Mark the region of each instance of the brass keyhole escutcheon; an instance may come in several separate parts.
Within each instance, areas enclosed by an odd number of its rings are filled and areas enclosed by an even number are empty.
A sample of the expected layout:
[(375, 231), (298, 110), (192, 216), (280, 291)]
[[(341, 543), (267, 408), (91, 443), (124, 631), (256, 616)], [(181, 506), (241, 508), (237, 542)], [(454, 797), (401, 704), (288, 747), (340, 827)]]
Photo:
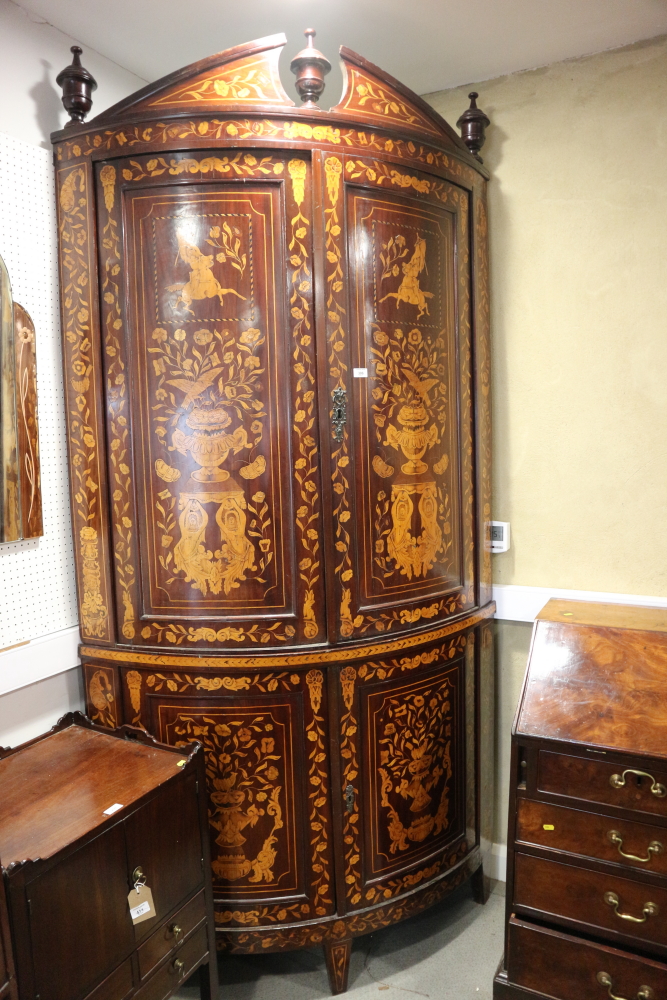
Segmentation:
[(345, 804), (347, 812), (351, 814), (354, 812), (355, 804), (355, 792), (353, 784), (348, 784), (345, 789)]
[(658, 798), (664, 798), (667, 794), (667, 788), (656, 780), (650, 773), (639, 770), (633, 769), (625, 769), (621, 775), (617, 774), (611, 775), (609, 781), (611, 786), (618, 789), (626, 786), (626, 776), (630, 774), (640, 778), (647, 778), (652, 782), (650, 790), (653, 795)]

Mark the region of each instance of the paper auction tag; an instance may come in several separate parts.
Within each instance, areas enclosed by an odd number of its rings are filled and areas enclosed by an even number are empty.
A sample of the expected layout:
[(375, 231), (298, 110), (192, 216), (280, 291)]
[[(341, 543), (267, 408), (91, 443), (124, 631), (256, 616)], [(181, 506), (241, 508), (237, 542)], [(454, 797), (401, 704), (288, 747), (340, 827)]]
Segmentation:
[(140, 885), (132, 889), (128, 895), (128, 902), (130, 909), (130, 913), (133, 924), (137, 924), (146, 920), (150, 919), (156, 915), (151, 889), (146, 885)]

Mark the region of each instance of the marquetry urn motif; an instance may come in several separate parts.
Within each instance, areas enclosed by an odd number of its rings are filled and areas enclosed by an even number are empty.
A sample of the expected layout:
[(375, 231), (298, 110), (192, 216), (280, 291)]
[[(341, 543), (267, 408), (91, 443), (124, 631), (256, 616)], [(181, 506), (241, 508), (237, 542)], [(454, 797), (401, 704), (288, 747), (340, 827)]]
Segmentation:
[(311, 43), (292, 66), (306, 104), (299, 110), (283, 90), (277, 70), (283, 35), (231, 49), (166, 77), (84, 124), (76, 119), (54, 136), (73, 520), (88, 711), (102, 725), (134, 724), (175, 745), (199, 739), (206, 746), (212, 863), (220, 947), (239, 951), (274, 950), (324, 942), (334, 992), (344, 990), (350, 938), (418, 912), (470, 875), (483, 898), (481, 860), (489, 841), (492, 678), (490, 555), (490, 433), (486, 171), (451, 128), (418, 96), (348, 49), (340, 50), (347, 77), (341, 102), (328, 112), (317, 104), (328, 62)]

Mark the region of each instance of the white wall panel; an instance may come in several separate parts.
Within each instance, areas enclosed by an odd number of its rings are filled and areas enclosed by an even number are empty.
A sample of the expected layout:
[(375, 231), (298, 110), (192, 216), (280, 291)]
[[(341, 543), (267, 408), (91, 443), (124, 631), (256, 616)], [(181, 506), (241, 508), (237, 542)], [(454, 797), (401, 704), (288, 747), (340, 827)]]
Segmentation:
[(77, 625), (77, 614), (69, 510), (58, 297), (55, 206), (51, 154), (48, 150), (0, 133), (0, 252), (8, 268), (14, 298), (30, 313), (36, 328), (39, 433), (44, 522), (44, 534), (42, 538), (0, 545), (0, 649)]

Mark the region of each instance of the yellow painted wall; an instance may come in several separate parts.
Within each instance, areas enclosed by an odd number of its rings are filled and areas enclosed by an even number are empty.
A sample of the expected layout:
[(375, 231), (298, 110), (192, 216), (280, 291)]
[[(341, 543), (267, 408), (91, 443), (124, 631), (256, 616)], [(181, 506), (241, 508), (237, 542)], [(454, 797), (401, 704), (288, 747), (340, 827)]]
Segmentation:
[(667, 596), (667, 38), (661, 39), (425, 97), (452, 125), (466, 106), (469, 89), (480, 90), (479, 104), (493, 120), (482, 155), (491, 172), (490, 213), (494, 420), (494, 518), (512, 522), (512, 550), (493, 557), (496, 583)]

